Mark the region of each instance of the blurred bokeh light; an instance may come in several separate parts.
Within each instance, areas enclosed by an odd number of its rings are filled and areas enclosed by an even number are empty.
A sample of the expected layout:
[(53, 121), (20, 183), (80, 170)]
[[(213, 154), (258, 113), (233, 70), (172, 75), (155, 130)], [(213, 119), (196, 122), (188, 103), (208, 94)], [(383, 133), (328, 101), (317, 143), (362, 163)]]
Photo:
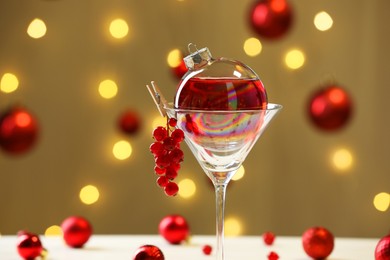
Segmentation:
[(330, 29), (333, 25), (333, 20), (331, 16), (326, 12), (325, 11), (321, 11), (315, 15), (314, 22), (315, 27), (319, 30), (322, 31), (326, 31)]
[(129, 32), (129, 27), (126, 21), (122, 19), (118, 18), (118, 19), (113, 20), (110, 24), (109, 30), (112, 36), (113, 37), (119, 39), (123, 38), (127, 36)]
[(79, 195), (81, 202), (87, 205), (90, 205), (96, 203), (98, 200), (100, 195), (99, 191), (97, 187), (93, 185), (85, 185), (80, 191)]
[(28, 35), (32, 38), (39, 39), (37, 38), (41, 38), (46, 35), (47, 29), (45, 22), (43, 20), (36, 18), (29, 24), (27, 31)]
[(15, 74), (9, 73), (5, 73), (2, 77), (0, 83), (0, 90), (5, 93), (10, 93), (16, 91), (19, 85), (19, 81)]

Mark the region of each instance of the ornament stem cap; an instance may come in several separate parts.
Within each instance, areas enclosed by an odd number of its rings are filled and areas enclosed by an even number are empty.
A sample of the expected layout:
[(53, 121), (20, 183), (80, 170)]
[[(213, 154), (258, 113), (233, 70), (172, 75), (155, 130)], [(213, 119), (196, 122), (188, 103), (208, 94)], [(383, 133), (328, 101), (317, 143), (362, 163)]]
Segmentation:
[[(183, 59), (187, 68), (190, 70), (192, 70), (200, 68), (209, 63), (212, 59), (211, 53), (207, 47), (198, 50), (195, 44), (191, 43), (188, 45), (188, 49), (191, 54), (190, 54)], [(196, 49), (195, 50), (194, 52), (191, 51), (192, 47)]]

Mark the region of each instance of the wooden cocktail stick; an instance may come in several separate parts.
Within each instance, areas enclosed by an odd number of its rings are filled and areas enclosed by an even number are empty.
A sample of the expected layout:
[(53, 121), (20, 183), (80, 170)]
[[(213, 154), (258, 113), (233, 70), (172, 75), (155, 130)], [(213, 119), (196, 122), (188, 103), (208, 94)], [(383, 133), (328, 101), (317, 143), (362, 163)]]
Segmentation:
[(166, 112), (164, 108), (168, 104), (162, 93), (155, 82), (153, 81), (151, 81), (151, 86), (147, 85), (146, 86), (154, 101), (161, 115), (161, 116), (166, 117)]

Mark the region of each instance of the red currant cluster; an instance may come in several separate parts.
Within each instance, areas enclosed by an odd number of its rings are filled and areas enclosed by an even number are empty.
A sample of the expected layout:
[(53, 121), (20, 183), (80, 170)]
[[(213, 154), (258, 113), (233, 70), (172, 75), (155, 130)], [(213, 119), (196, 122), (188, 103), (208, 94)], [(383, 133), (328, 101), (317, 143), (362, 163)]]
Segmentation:
[(175, 196), (180, 188), (174, 180), (177, 176), (180, 168), (180, 164), (183, 160), (184, 154), (180, 148), (180, 144), (184, 139), (184, 132), (180, 129), (175, 129), (177, 122), (177, 120), (173, 118), (168, 118), (166, 127), (158, 126), (153, 132), (153, 137), (155, 141), (151, 144), (149, 148), (155, 159), (155, 172), (158, 177), (157, 183), (165, 192), (167, 196)]

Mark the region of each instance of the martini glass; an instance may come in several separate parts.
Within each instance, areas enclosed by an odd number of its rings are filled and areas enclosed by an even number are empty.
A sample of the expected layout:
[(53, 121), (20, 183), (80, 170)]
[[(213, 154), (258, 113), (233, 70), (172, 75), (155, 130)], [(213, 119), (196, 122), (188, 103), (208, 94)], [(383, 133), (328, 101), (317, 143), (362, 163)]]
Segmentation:
[(165, 105), (164, 108), (170, 118), (177, 118), (177, 127), (184, 131), (185, 136), (185, 140), (190, 149), (206, 174), (211, 180), (215, 188), (216, 200), (216, 228), (217, 248), (216, 252), (217, 260), (224, 260), (224, 219), (225, 199), (226, 189), (229, 182), (243, 162), (256, 142), (274, 117), (280, 110), (283, 106), (276, 104), (268, 104), (266, 109), (240, 110), (206, 110), (176, 109), (171, 103)]

